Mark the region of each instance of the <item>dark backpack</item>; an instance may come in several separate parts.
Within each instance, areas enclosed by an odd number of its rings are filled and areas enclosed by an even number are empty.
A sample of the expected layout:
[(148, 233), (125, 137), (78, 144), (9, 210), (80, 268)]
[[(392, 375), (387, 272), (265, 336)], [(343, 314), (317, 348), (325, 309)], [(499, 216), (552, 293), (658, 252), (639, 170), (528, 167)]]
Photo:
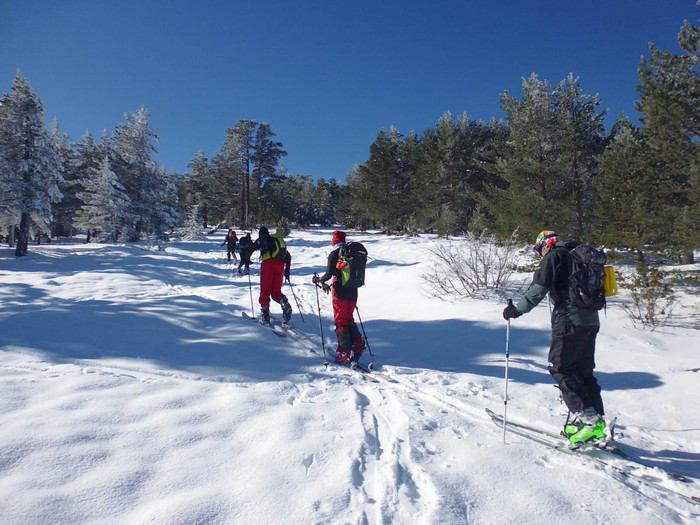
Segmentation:
[(570, 250), (572, 265), (569, 281), (569, 294), (572, 305), (581, 309), (597, 311), (603, 309), (606, 304), (604, 285), (605, 266), (607, 262), (607, 257), (603, 250), (599, 250), (589, 245), (581, 244)]
[(279, 260), (285, 260), (287, 251), (286, 246), (286, 242), (282, 237), (274, 234), (271, 238), (273, 242), (275, 248), (270, 252), (271, 258)]
[(338, 256), (338, 262), (335, 267), (341, 271), (341, 285), (352, 288), (358, 288), (364, 285), (365, 275), (365, 270), (368, 254), (364, 246), (358, 242), (349, 242), (341, 245)]

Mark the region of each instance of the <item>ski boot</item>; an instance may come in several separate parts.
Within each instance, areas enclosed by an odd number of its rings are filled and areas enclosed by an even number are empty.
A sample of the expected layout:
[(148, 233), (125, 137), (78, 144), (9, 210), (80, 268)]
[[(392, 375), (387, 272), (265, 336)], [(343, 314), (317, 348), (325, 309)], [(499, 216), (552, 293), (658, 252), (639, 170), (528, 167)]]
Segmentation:
[(586, 409), (582, 412), (574, 415), (573, 419), (565, 424), (562, 434), (569, 441), (569, 448), (574, 449), (578, 448), (587, 443), (604, 446), (607, 445), (608, 435), (605, 420), (591, 409)]
[(270, 320), (270, 316), (269, 307), (263, 307), (261, 308), (260, 323), (267, 326), (271, 324)]
[(341, 349), (337, 349), (336, 352), (335, 362), (339, 364), (346, 365), (351, 365), (352, 361), (353, 353), (352, 351), (343, 350)]
[(283, 297), (280, 304), (281, 304), (283, 315), (283, 322), (285, 325), (288, 324), (291, 318), (292, 313), (292, 309), (290, 304), (287, 299)]

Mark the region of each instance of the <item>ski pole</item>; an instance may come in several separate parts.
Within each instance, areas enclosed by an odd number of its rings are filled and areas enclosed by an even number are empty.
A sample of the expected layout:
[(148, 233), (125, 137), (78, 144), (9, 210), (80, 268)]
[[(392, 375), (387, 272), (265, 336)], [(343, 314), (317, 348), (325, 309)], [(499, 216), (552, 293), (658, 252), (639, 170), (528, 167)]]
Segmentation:
[(287, 280), (287, 284), (288, 284), (292, 292), (292, 294), (295, 300), (298, 310), (298, 312), (303, 322), (305, 323), (305, 321), (303, 315), (301, 311), (301, 306), (292, 286), (291, 281)]
[(252, 287), (250, 273), (249, 271), (248, 274), (249, 288), (251, 304), (252, 313), (252, 317), (255, 318), (254, 307), (252, 291)]
[[(505, 385), (504, 406), (503, 429), (503, 439), (504, 445), (506, 442), (506, 433), (507, 413), (508, 391), (508, 382), (509, 360), (509, 351), (510, 329), (510, 319), (508, 319), (507, 322), (505, 355), (506, 355), (505, 378)], [(512, 299), (508, 299), (508, 305), (513, 307)]]
[(375, 356), (375, 355), (372, 351), (366, 334), (362, 320), (360, 314), (359, 309), (356, 305), (356, 310), (358, 314), (358, 319), (359, 319), (363, 334), (364, 341), (367, 348), (369, 352), (370, 356)]
[[(319, 292), (318, 293), (319, 286), (317, 282), (315, 284), (317, 302), (319, 322), (321, 339), (323, 353), (324, 359), (324, 363), (327, 367), (329, 364), (325, 348), (325, 340), (323, 331), (321, 313), (320, 309), (320, 305)], [(314, 272), (314, 279), (315, 281), (318, 275)]]

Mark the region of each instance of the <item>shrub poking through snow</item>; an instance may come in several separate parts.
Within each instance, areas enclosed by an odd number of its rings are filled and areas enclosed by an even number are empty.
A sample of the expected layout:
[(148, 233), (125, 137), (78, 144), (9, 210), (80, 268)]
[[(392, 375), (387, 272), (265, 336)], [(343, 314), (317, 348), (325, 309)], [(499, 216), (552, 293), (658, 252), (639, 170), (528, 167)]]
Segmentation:
[(428, 292), (437, 298), (462, 297), (472, 297), (503, 288), (509, 282), (516, 261), (517, 253), (513, 239), (505, 243), (498, 243), (495, 237), (486, 231), (482, 231), (479, 236), (469, 233), (465, 239), (440, 242), (435, 249), (430, 250), (434, 257), (434, 266), (421, 277), (428, 286)]

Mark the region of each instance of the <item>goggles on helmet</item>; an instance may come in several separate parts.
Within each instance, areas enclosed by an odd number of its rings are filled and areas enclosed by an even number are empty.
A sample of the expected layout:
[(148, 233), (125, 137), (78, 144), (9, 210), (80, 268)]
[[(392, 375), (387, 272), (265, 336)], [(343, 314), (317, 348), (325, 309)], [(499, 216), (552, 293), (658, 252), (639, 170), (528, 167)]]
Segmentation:
[(545, 247), (551, 248), (556, 243), (558, 239), (558, 235), (554, 231), (548, 230), (544, 230), (539, 233), (534, 244), (533, 249), (541, 258), (543, 256), (543, 252)]

